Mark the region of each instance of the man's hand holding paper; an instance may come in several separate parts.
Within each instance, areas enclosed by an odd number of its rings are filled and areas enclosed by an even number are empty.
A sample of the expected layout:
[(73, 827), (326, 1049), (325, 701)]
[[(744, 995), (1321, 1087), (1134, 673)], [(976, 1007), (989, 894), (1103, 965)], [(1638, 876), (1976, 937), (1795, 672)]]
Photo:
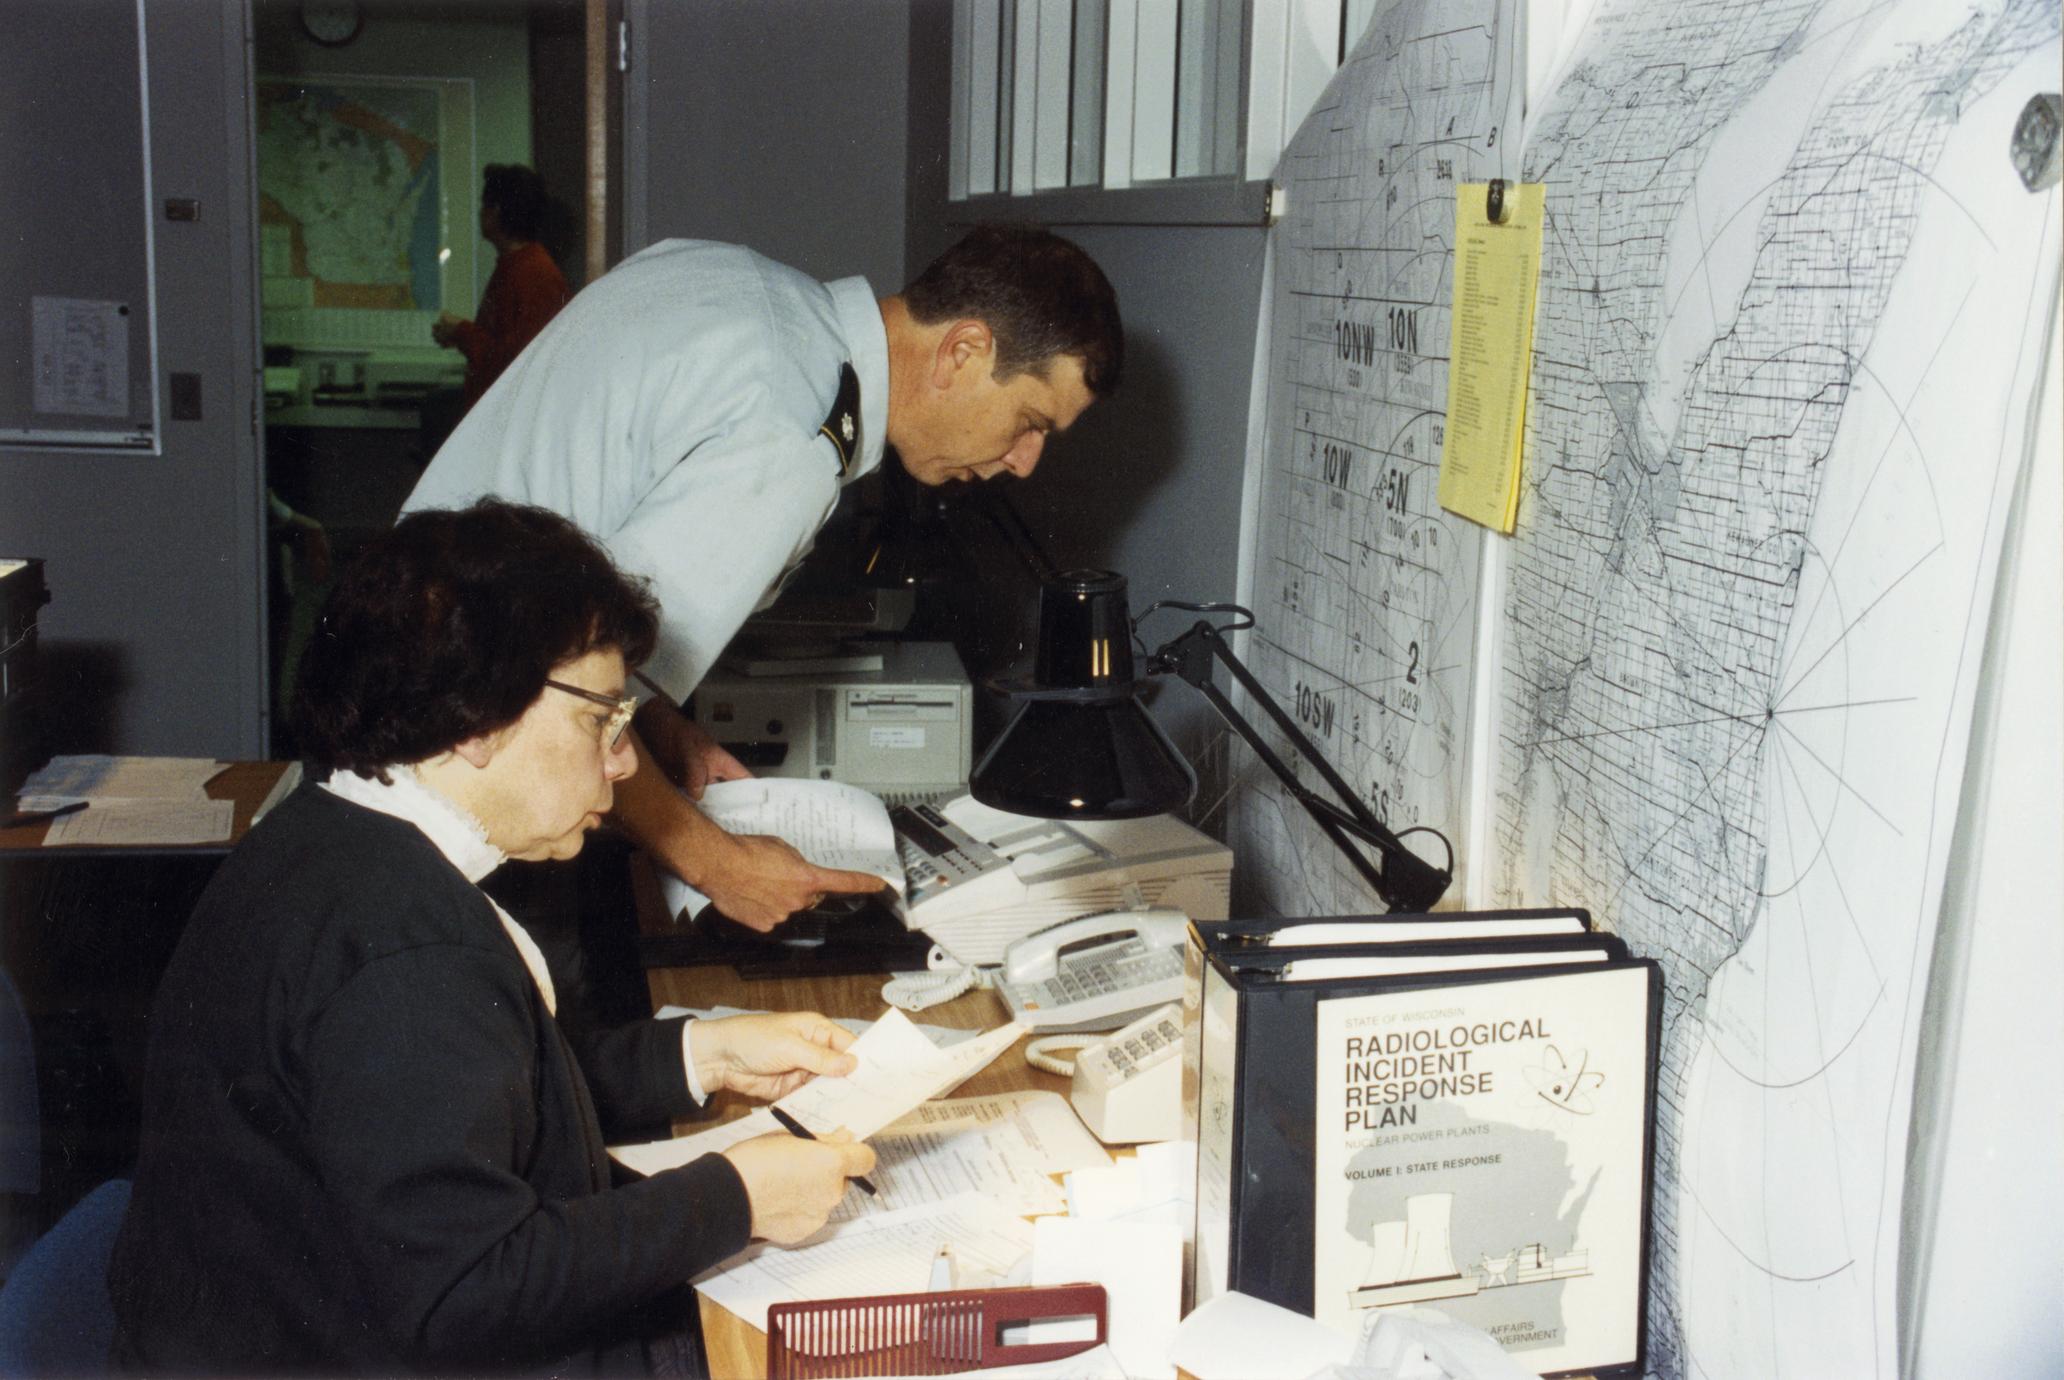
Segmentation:
[(875, 892), (885, 884), (900, 892), (905, 883), (887, 810), (877, 797), (851, 786), (826, 781), (751, 777), (715, 782), (701, 795), (699, 817), (709, 832), (695, 886), (674, 875), (661, 876), (662, 895), (669, 913), (694, 915), (712, 901), (729, 918), (756, 930), (768, 931), (795, 910), (820, 903), (827, 895)]

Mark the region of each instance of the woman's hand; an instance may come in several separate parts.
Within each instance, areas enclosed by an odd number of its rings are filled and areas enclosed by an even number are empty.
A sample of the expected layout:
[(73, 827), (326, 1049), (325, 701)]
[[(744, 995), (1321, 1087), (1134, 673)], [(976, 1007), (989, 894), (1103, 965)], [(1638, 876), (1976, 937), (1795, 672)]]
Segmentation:
[(845, 1193), (848, 1179), (873, 1170), (876, 1160), (873, 1150), (842, 1131), (817, 1140), (806, 1140), (783, 1133), (761, 1136), (735, 1144), (722, 1152), (738, 1172), (745, 1185), (751, 1207), (753, 1236), (782, 1244), (800, 1242), (821, 1228)]
[(849, 1073), (857, 1066), (856, 1058), (845, 1051), (855, 1038), (850, 1032), (818, 1013), (792, 1012), (696, 1020), (688, 1035), (697, 1078), (705, 1090), (730, 1089), (767, 1102), (778, 1099), (819, 1074), (837, 1076)]

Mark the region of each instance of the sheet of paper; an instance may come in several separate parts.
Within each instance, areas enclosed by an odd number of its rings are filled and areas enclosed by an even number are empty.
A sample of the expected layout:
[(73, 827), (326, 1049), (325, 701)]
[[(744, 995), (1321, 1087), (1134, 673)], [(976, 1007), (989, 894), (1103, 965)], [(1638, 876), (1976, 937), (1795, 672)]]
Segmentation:
[(705, 1154), (718, 1153), (741, 1140), (784, 1130), (765, 1108), (757, 1108), (746, 1115), (696, 1133), (648, 1142), (608, 1146), (608, 1153), (626, 1167), (648, 1176), (665, 1169), (682, 1166)]
[(57, 756), (29, 776), (20, 789), (23, 809), (44, 809), (79, 799), (139, 799), (176, 800), (206, 799), (205, 784), (224, 769), (227, 764), (213, 759), (92, 754)]
[(1143, 1207), (1139, 1168), (1135, 1161), (1128, 1159), (1103, 1167), (1091, 1167), (1075, 1171), (1067, 1177), (1068, 1216), (1085, 1221), (1112, 1220), (1131, 1213)]
[(35, 295), (31, 300), (32, 346), (35, 358), (32, 389), (33, 405), (36, 412), (122, 418), (130, 411), (129, 309), (126, 303)]
[(1165, 1223), (1183, 1232), (1194, 1219), (1196, 1147), (1193, 1141), (1142, 1144), (1133, 1158), (1118, 1161), (1105, 1168), (1090, 1167), (1069, 1174), (1067, 1188), (1070, 1216), (1083, 1221), (1124, 1221)]
[[(810, 779), (757, 777), (710, 784), (697, 806), (707, 817), (730, 833), (772, 835), (788, 841), (807, 859), (821, 866), (867, 872), (883, 878), (900, 896), (906, 884), (886, 806), (870, 792), (842, 783)], [(670, 914), (697, 913), (709, 898), (669, 874), (662, 874), (662, 894)]]
[(1032, 1225), (978, 1194), (963, 1194), (944, 1202), (832, 1224), (805, 1243), (789, 1248), (760, 1243), (696, 1279), (695, 1285), (703, 1295), (764, 1331), (767, 1310), (774, 1302), (925, 1291), (942, 1243), (955, 1257), (960, 1287), (987, 1287), (987, 1281), (1007, 1276), (1032, 1248)]
[(824, 1135), (842, 1126), (863, 1140), (925, 1101), (951, 1090), (1017, 1041), (1024, 1031), (1011, 1023), (947, 1050), (939, 1050), (918, 1031), (901, 1011), (890, 1007), (849, 1050), (859, 1061), (859, 1068), (844, 1077), (817, 1077), (777, 1103), (813, 1132)]
[(1168, 1357), (1173, 1364), (1200, 1380), (1301, 1380), (1331, 1366), (1349, 1364), (1356, 1353), (1356, 1341), (1304, 1315), (1238, 1292), (1227, 1292), (1202, 1305), (1180, 1324)]
[(84, 810), (55, 820), (47, 829), (43, 847), (90, 845), (184, 845), (226, 841), (231, 834), (234, 806), (229, 800), (131, 800), (97, 801)]
[[(1136, 1380), (1175, 1376), (1167, 1355), (1179, 1324), (1183, 1234), (1178, 1226), (1155, 1222), (1086, 1222), (1064, 1217), (1043, 1217), (1034, 1222), (1033, 1285), (1085, 1282), (1101, 1283), (1107, 1291), (1107, 1331), (1109, 1343), (1125, 1373)], [(1041, 1325), (1034, 1323), (1029, 1335), (1044, 1340)]]
[(1037, 1156), (1041, 1173), (1060, 1174), (1087, 1167), (1111, 1164), (1111, 1156), (1088, 1130), (1061, 1093), (1042, 1090), (1020, 1090), (985, 1096), (927, 1101), (883, 1129), (883, 1135), (923, 1130), (962, 1131), (1007, 1122)]
[(253, 826), (261, 820), (279, 803), (300, 786), (305, 775), (301, 762), (291, 762), (282, 772), (272, 788), (253, 813), (252, 822)]
[[(1021, 1091), (990, 1096), (922, 1103), (880, 1129), (870, 1140), (884, 1160), (903, 1149), (887, 1144), (887, 1138), (908, 1139), (913, 1150), (922, 1136), (941, 1141), (974, 1132), (990, 1137), (986, 1151), (962, 1147), (950, 1152), (965, 1162), (950, 1167), (938, 1160), (920, 1167), (908, 1185), (892, 1191), (893, 1175), (870, 1174), (892, 1209), (920, 1201), (928, 1178), (933, 1187), (930, 1198), (943, 1197), (974, 1181), (972, 1160), (983, 1155), (1000, 1161), (1011, 1188), (998, 1178), (991, 1186), (1021, 1194), (1021, 1216), (1059, 1210), (1066, 1198), (1048, 1180), (1051, 1196), (1027, 1180), (1109, 1162), (1110, 1157), (1081, 1124), (1061, 1094), (1044, 1091)], [(630, 1169), (648, 1175), (724, 1149), (738, 1141), (782, 1129), (764, 1108), (723, 1124), (683, 1136), (609, 1147), (609, 1154)], [(840, 1211), (865, 1211), (864, 1194), (853, 1194)], [(685, 1008), (662, 1008), (659, 1015), (682, 1014)]]
[[(693, 1008), (670, 1004), (661, 1007), (654, 1013), (656, 1017), (690, 1016), (698, 1018), (719, 1019), (740, 1015), (765, 1014), (762, 1010), (721, 1006), (709, 1008)], [(935, 1045), (944, 1048), (977, 1037), (983, 1032), (973, 1029), (947, 1027), (915, 1022), (915, 1027)], [(856, 1018), (834, 1018), (835, 1022), (857, 1036), (864, 1034), (874, 1024), (871, 1020)]]
[(1447, 420), (1438, 491), (1441, 507), (1501, 532), (1511, 534), (1516, 514), (1545, 197), (1543, 184), (1506, 183), (1504, 220), (1493, 224), (1486, 215), (1486, 183), (1458, 184)]
[(1538, 1372), (1517, 1360), (1488, 1332), (1430, 1307), (1409, 1307), (1380, 1310), (1365, 1328), (1347, 1372), (1351, 1374), (1467, 1376), (1471, 1380), (1535, 1380)]
[(869, 1141), (879, 1158), (869, 1176), (880, 1194), (848, 1193), (830, 1217), (835, 1222), (940, 1201), (964, 1192), (980, 1193), (1016, 1215), (1026, 1217), (1066, 1211), (1067, 1199), (1058, 1184), (1042, 1169), (1040, 1152), (1025, 1141), (1018, 1122), (1003, 1119), (984, 1126), (952, 1131), (896, 1129), (907, 1124), (907, 1117), (876, 1134)]
[(984, 1368), (956, 1373), (956, 1380), (1127, 1380), (1126, 1373), (1109, 1347), (1104, 1344), (1068, 1357), (1022, 1365)]

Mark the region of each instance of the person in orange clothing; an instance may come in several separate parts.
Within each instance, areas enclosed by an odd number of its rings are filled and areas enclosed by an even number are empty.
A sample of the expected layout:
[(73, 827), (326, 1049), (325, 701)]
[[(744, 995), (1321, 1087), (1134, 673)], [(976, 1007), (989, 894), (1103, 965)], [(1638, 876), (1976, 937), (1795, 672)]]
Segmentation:
[(467, 321), (445, 312), (432, 327), (432, 337), (439, 345), (458, 350), (465, 356), (464, 407), (469, 410), (539, 331), (571, 298), (571, 290), (556, 264), (536, 238), (548, 202), (542, 179), (530, 168), (512, 163), (485, 167), (479, 217), (480, 233), (497, 249), (497, 264), (483, 293), (476, 320)]

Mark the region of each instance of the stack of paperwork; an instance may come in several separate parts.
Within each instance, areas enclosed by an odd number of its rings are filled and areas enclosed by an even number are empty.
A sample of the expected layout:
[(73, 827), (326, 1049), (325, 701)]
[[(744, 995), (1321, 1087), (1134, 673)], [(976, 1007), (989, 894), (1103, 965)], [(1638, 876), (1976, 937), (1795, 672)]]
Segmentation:
[[(814, 1079), (776, 1104), (819, 1135), (843, 1128), (874, 1145), (878, 1196), (850, 1192), (822, 1231), (795, 1247), (756, 1244), (694, 1280), (700, 1293), (764, 1331), (769, 1306), (777, 1302), (1030, 1284), (1097, 1282), (1108, 1292), (1108, 1346), (1066, 1362), (1068, 1375), (1172, 1376), (1167, 1356), (1178, 1326), (1184, 1226), (1193, 1213), (1195, 1145), (1187, 1142), (1142, 1145), (1134, 1158), (1114, 1163), (1059, 1093), (1030, 1090), (934, 1101), (1012, 1045), (1023, 1031), (1010, 1025), (943, 1048), (892, 1008), (850, 1046), (861, 1064), (847, 1077)], [(611, 1148), (611, 1154), (630, 1168), (649, 1174), (781, 1129), (766, 1108), (710, 1130), (670, 1140)], [(1031, 1331), (1005, 1341), (1069, 1340)], [(1057, 1320), (1031, 1328), (1068, 1328), (1077, 1320)]]
[(207, 797), (205, 784), (227, 766), (223, 762), (196, 758), (83, 755), (55, 757), (23, 783), (19, 807), (25, 811), (49, 810), (84, 801), (89, 807), (51, 822), (43, 842), (46, 847), (74, 845), (187, 845), (226, 841), (233, 825), (233, 803)]

